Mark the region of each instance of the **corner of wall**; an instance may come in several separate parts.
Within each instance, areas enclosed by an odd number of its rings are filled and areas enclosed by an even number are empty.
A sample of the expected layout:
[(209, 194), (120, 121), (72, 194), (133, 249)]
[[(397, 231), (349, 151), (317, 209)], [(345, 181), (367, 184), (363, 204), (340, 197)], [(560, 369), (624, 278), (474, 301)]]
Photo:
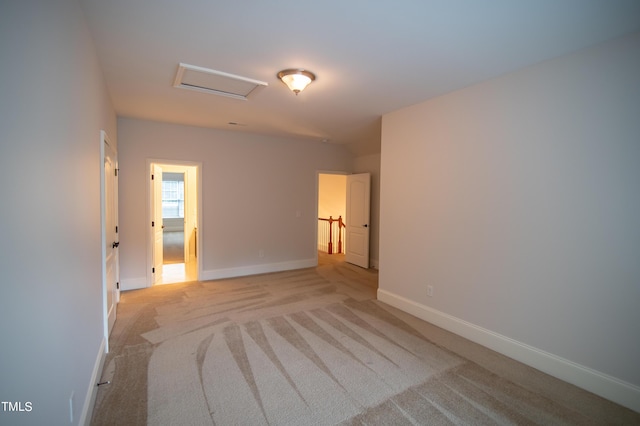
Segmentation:
[(139, 278), (123, 279), (121, 278), (120, 290), (123, 291), (139, 289), (146, 288), (147, 286), (147, 277), (137, 277)]
[(200, 278), (201, 281), (221, 279), (268, 273), (307, 268), (313, 267), (317, 266), (317, 258), (313, 258), (309, 259), (306, 259), (294, 261), (266, 264), (252, 265), (234, 268), (213, 269), (213, 270), (202, 271), (202, 274)]
[(444, 329), (532, 367), (557, 378), (567, 382), (631, 409), (640, 412), (640, 388), (632, 384), (523, 343), (421, 304), (384, 290), (378, 289), (377, 296), (378, 300)]

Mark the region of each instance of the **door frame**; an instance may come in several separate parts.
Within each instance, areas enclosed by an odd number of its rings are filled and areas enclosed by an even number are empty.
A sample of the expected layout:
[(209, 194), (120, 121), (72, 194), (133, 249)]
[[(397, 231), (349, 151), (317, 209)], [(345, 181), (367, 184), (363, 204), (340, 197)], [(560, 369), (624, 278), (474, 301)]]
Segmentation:
[[(106, 249), (107, 243), (106, 216), (107, 212), (106, 199), (105, 158), (105, 144), (109, 145), (112, 151), (114, 158), (114, 168), (116, 172), (113, 191), (114, 215), (114, 222), (118, 227), (118, 192), (117, 175), (118, 167), (117, 148), (111, 143), (106, 131), (102, 130), (100, 132), (100, 193), (101, 215), (100, 219), (101, 223), (101, 252), (103, 307), (103, 322), (105, 342), (105, 352), (109, 353), (109, 336), (110, 332), (109, 323), (109, 306), (107, 306), (109, 286), (107, 279), (107, 253)], [(114, 272), (115, 276), (116, 286), (114, 297), (114, 309), (117, 309), (120, 297), (119, 281), (120, 283), (119, 252), (116, 246), (114, 255), (115, 259)]]
[(203, 264), (202, 259), (204, 254), (203, 249), (202, 238), (204, 228), (203, 223), (202, 182), (202, 162), (176, 160), (153, 158), (147, 158), (146, 163), (145, 185), (147, 198), (146, 217), (146, 235), (147, 245), (146, 268), (146, 277), (147, 287), (153, 287), (153, 274), (154, 234), (151, 226), (154, 210), (152, 192), (152, 186), (150, 178), (153, 164), (181, 167), (194, 167), (196, 172), (196, 204), (197, 212), (196, 265), (197, 281), (202, 275), (202, 270)]
[[(322, 170), (316, 170), (315, 191), (315, 197), (314, 202), (315, 206), (314, 213), (315, 218), (314, 222), (314, 251), (316, 254), (315, 258), (316, 260), (316, 267), (318, 264), (318, 254), (317, 256), (318, 248), (318, 220), (319, 196), (319, 182), (321, 174), (338, 175), (342, 175), (346, 176), (352, 173), (344, 171)], [(346, 198), (345, 201), (346, 204)]]
[(151, 219), (153, 224), (152, 228), (153, 238), (152, 261), (152, 285), (155, 285), (162, 276), (163, 272), (164, 256), (163, 248), (164, 240), (164, 230), (162, 206), (163, 182), (163, 172), (164, 164), (152, 163), (151, 168), (151, 173), (154, 178), (150, 181), (152, 198), (151, 204), (152, 206), (152, 215)]

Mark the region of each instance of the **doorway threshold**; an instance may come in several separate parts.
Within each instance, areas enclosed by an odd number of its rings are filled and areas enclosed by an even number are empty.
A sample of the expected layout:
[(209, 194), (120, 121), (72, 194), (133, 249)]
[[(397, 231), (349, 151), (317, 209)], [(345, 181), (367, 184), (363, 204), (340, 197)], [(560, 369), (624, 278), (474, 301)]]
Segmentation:
[(196, 260), (192, 260), (186, 263), (172, 263), (163, 265), (163, 271), (162, 276), (156, 285), (160, 285), (180, 283), (197, 281), (197, 264)]

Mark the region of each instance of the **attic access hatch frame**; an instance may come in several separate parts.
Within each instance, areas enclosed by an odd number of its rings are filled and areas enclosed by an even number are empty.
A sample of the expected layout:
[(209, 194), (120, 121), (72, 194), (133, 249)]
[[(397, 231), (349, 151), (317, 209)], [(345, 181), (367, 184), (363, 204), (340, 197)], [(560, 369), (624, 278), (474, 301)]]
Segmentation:
[(175, 87), (243, 100), (247, 100), (250, 94), (254, 94), (261, 89), (269, 85), (265, 82), (207, 68), (181, 63), (180, 62), (173, 86)]

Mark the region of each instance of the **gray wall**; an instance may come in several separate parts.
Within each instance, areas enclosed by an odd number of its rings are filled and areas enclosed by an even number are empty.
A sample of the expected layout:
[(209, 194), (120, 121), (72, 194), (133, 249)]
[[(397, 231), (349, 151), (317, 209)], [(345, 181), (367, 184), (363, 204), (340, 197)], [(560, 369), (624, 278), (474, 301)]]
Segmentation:
[(0, 201), (2, 293), (0, 297), (0, 401), (32, 403), (32, 412), (11, 413), (0, 410), (0, 424), (70, 424), (69, 400), (73, 392), (74, 423), (78, 422), (87, 395), (95, 386), (91, 379), (103, 338), (103, 299), (101, 263), (100, 160), (100, 129), (107, 130), (112, 142), (116, 142), (116, 119), (107, 93), (91, 39), (76, 1), (3, 2), (0, 8), (0, 130)]
[[(200, 259), (205, 279), (225, 275), (235, 275), (263, 270), (293, 267), (315, 261), (317, 254), (315, 243), (317, 228), (316, 195), (316, 177), (319, 170), (350, 171), (353, 157), (344, 147), (313, 142), (139, 120), (122, 118), (118, 120), (120, 173), (121, 276), (124, 288), (137, 287), (145, 284), (147, 251), (147, 190), (148, 180), (145, 173), (148, 159), (191, 161), (202, 162), (203, 222), (197, 229), (203, 245)], [(258, 256), (261, 249), (265, 257)]]
[[(640, 92), (640, 34), (634, 35), (529, 68), (383, 116), (382, 138), (380, 294), (405, 308), (442, 321), (442, 325), (465, 330), (474, 338), (492, 340), (513, 348), (564, 367), (552, 372), (557, 375), (576, 367), (567, 377), (600, 392), (640, 408), (640, 343), (638, 328), (640, 321)], [(434, 297), (427, 297), (426, 285), (434, 286)]]

